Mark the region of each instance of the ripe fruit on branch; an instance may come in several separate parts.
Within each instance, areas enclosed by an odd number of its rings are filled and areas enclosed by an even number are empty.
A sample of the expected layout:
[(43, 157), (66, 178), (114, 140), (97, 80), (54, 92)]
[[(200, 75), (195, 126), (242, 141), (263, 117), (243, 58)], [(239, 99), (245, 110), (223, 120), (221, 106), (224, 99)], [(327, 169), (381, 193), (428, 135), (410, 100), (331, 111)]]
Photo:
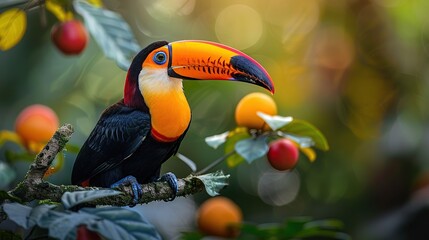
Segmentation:
[(225, 197), (218, 196), (210, 199), (204, 202), (200, 207), (197, 213), (197, 220), (198, 228), (204, 233), (208, 235), (218, 236), (223, 237), (236, 237), (239, 233), (238, 229), (233, 225), (241, 223), (242, 219), (242, 214), (241, 210), (234, 202), (229, 199)]
[(27, 107), (20, 112), (15, 121), (15, 130), (22, 140), (28, 149), (33, 152), (37, 152), (40, 150), (34, 146), (44, 145), (53, 135), (59, 126), (59, 121), (57, 116), (54, 111), (50, 108), (46, 106), (38, 104), (34, 104)]
[(235, 119), (238, 126), (243, 126), (252, 129), (263, 129), (267, 130), (270, 128), (265, 124), (264, 120), (257, 115), (257, 111), (270, 115), (277, 115), (277, 107), (274, 101), (269, 95), (257, 92), (255, 92), (247, 95), (240, 100), (236, 107), (235, 112)]
[(297, 163), (299, 155), (299, 151), (297, 146), (291, 141), (285, 138), (277, 140), (270, 143), (269, 149), (267, 155), (268, 160), (272, 167), (276, 169), (281, 171), (288, 170), (294, 167)]
[(60, 51), (67, 55), (73, 55), (81, 53), (84, 49), (88, 41), (88, 34), (83, 24), (78, 20), (71, 20), (64, 22), (60, 22), (54, 25), (51, 31), (51, 38), (53, 42)]

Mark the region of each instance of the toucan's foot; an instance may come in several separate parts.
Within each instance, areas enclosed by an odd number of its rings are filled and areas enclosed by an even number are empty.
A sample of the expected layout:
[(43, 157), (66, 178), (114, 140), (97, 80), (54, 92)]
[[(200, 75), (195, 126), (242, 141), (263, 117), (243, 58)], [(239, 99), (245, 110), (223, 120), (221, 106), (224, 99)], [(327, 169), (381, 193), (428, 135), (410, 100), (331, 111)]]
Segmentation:
[(117, 187), (130, 185), (132, 189), (134, 206), (136, 204), (137, 204), (140, 197), (142, 195), (143, 191), (140, 184), (137, 181), (135, 177), (130, 175), (130, 176), (125, 177), (117, 182), (111, 185), (110, 187), (113, 188), (117, 188)]
[(178, 182), (177, 178), (173, 173), (169, 172), (161, 176), (158, 180), (159, 181), (166, 181), (169, 185), (173, 192), (172, 197), (166, 200), (166, 201), (170, 201), (174, 200), (177, 194), (178, 190)]

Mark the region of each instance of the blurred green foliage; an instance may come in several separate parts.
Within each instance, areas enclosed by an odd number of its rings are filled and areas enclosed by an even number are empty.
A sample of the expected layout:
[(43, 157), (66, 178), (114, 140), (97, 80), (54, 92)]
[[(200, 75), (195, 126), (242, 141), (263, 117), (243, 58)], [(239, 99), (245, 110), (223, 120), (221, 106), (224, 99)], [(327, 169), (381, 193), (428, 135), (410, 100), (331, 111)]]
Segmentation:
[[(429, 152), (427, 147), (429, 136), (429, 76), (428, 72), (429, 20), (427, 13), (429, 2), (425, 0), (334, 0), (298, 1), (292, 0), (240, 1), (199, 1), (193, 0), (127, 1), (105, 0), (106, 7), (121, 14), (131, 26), (141, 46), (156, 40), (204, 39), (223, 43), (239, 49), (258, 60), (270, 73), (276, 85), (275, 99), (279, 108), (279, 115), (296, 117), (312, 123), (324, 133), (330, 143), (330, 152), (318, 152), (316, 163), (310, 163), (302, 156), (294, 175), (295, 196), (284, 194), (290, 188), (282, 188), (282, 194), (271, 192), (268, 199), (259, 197), (263, 173), (271, 171), (265, 161), (256, 161), (250, 165), (243, 164), (230, 170), (225, 164), (218, 167), (231, 172), (231, 185), (222, 192), (240, 205), (248, 222), (282, 222), (288, 217), (309, 215), (315, 218), (338, 218), (345, 222), (346, 232), (359, 236), (379, 217), (402, 206), (412, 199), (416, 191), (428, 183)], [(113, 61), (106, 59), (92, 38), (84, 53), (76, 57), (67, 57), (58, 52), (50, 41), (50, 28), (57, 20), (48, 13), (46, 25), (41, 20), (41, 12), (34, 8), (28, 14), (28, 28), (22, 41), (9, 51), (0, 53), (0, 129), (13, 129), (15, 117), (27, 104), (40, 103), (53, 107), (62, 123), (70, 123), (77, 129), (71, 141), (74, 145), (81, 145), (93, 127), (103, 109), (121, 98), (126, 73), (118, 68)], [(222, 149), (213, 150), (205, 144), (204, 138), (234, 128), (234, 108), (239, 99), (249, 92), (261, 90), (253, 86), (233, 83), (188, 81), (184, 83), (185, 92), (193, 110), (193, 118), (191, 127), (180, 149), (181, 153), (196, 161), (200, 169), (223, 154)], [(62, 171), (51, 177), (52, 182), (67, 184), (75, 155), (66, 153), (66, 165)], [(163, 171), (173, 171), (181, 178), (190, 172), (183, 163), (174, 158), (165, 164)], [(24, 162), (12, 166), (22, 175), (26, 171), (28, 163)], [(274, 201), (276, 195), (291, 201)], [(5, 149), (15, 148), (12, 144), (0, 150), (3, 157)], [(202, 201), (207, 195), (198, 195), (195, 200)]]

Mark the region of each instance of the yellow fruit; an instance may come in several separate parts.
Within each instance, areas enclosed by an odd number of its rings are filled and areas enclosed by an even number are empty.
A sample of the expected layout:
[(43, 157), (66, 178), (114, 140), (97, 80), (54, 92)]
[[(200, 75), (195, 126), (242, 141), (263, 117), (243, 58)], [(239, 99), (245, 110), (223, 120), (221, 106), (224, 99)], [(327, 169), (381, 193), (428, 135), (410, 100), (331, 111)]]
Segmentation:
[(274, 101), (269, 95), (257, 92), (246, 95), (240, 100), (236, 107), (235, 114), (235, 119), (238, 126), (243, 126), (252, 129), (264, 129), (266, 130), (270, 128), (265, 124), (263, 119), (259, 117), (256, 113), (259, 111), (269, 115), (277, 115), (277, 107)]
[(236, 225), (242, 222), (242, 214), (241, 210), (234, 202), (229, 199), (225, 197), (218, 196), (210, 199), (204, 202), (200, 207), (197, 213), (197, 220), (198, 228), (204, 233), (208, 235), (218, 236), (223, 237), (235, 237), (240, 233)]
[(15, 131), (21, 138), (26, 145), (27, 148), (31, 148), (30, 151), (33, 148), (37, 148), (36, 146), (46, 143), (53, 135), (58, 128), (59, 124), (58, 118), (54, 111), (48, 107), (40, 104), (36, 104), (27, 107), (20, 113), (16, 119), (15, 124)]

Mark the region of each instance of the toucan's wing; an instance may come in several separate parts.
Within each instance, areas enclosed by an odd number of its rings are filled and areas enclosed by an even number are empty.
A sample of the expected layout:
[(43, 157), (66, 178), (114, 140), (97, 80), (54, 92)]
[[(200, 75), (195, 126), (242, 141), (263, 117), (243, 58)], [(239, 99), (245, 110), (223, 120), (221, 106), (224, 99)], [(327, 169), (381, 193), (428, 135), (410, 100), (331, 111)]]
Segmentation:
[(95, 127), (81, 149), (75, 161), (72, 173), (72, 184), (80, 184), (100, 173), (118, 166), (121, 162), (135, 152), (141, 144), (150, 130), (150, 114), (135, 109), (129, 108), (120, 103), (110, 107), (104, 111)]

